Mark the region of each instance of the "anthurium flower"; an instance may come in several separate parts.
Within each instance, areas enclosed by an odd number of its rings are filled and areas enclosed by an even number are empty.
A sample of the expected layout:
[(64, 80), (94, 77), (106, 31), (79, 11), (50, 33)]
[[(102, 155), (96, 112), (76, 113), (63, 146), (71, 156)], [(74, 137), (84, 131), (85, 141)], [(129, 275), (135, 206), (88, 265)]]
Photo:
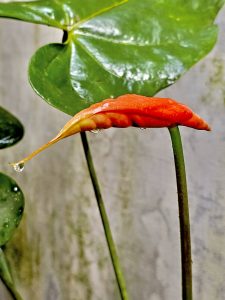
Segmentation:
[(179, 125), (190, 127), (201, 130), (210, 130), (210, 128), (206, 122), (185, 105), (168, 98), (147, 97), (134, 94), (127, 94), (114, 99), (110, 98), (93, 105), (88, 108), (81, 111), (74, 116), (61, 130), (57, 136), (41, 147), (24, 159), (13, 165), (16, 166), (21, 165), (48, 147), (62, 139), (80, 132), (101, 129), (106, 129), (111, 127), (124, 128), (131, 126), (145, 128), (150, 128), (173, 127)]

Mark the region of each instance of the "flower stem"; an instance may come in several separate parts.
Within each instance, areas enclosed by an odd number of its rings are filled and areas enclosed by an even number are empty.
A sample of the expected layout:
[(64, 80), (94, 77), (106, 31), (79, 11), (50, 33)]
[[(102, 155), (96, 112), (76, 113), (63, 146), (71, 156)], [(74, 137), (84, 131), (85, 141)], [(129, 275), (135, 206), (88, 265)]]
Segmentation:
[(116, 250), (115, 243), (114, 243), (111, 231), (109, 222), (104, 204), (101, 193), (100, 188), (96, 174), (91, 154), (86, 134), (87, 133), (83, 132), (81, 134), (81, 138), (86, 159), (89, 171), (97, 202), (102, 222), (104, 229), (105, 235), (113, 266), (118, 285), (121, 297), (122, 300), (129, 300), (128, 296), (125, 281), (120, 264), (120, 263)]
[(0, 277), (3, 282), (4, 283), (13, 299), (14, 300), (23, 300), (22, 298), (16, 289), (14, 284), (13, 279), (11, 275), (7, 261), (5, 257), (5, 255), (2, 249), (0, 247)]
[(189, 213), (188, 198), (186, 177), (185, 166), (182, 144), (180, 133), (178, 127), (169, 128), (172, 143), (174, 158), (176, 174), (177, 185), (178, 197), (179, 215), (180, 225), (180, 232), (181, 254), (182, 280), (182, 300), (192, 300), (192, 270), (191, 247), (190, 224), (189, 217)]

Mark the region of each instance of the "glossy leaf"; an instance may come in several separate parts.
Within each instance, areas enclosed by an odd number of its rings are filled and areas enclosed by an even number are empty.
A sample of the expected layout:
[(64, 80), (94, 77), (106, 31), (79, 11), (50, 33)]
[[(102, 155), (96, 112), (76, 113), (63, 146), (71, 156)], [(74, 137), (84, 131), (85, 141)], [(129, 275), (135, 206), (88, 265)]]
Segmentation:
[(31, 159), (36, 155), (58, 141), (62, 139), (80, 132), (97, 130), (110, 128), (111, 127), (124, 128), (132, 126), (136, 127), (147, 128), (173, 127), (179, 125), (185, 126), (200, 130), (210, 130), (209, 125), (189, 108), (183, 104), (179, 103), (174, 100), (166, 98), (153, 98), (132, 94), (129, 94), (118, 97), (117, 99), (107, 99), (99, 103), (93, 105), (88, 108), (81, 111), (72, 118), (62, 129), (57, 136), (24, 159), (16, 163), (13, 163), (14, 168), (17, 169), (24, 166), (24, 163)]
[(40, 1), (9, 3), (0, 4), (0, 16), (10, 17), (36, 23), (40, 23), (57, 27), (65, 31), (65, 44), (50, 44), (43, 47), (36, 52), (30, 63), (29, 71), (30, 81), (36, 92), (50, 104), (59, 109), (71, 115), (92, 104), (112, 96), (116, 97), (122, 94), (133, 93), (150, 96), (174, 82), (195, 63), (212, 49), (217, 37), (217, 28), (213, 23), (215, 16), (224, 3), (224, 0), (170, 0), (131, 0), (121, 6), (119, 2), (106, 0), (86, 0), (82, 1), (74, 0), (61, 1), (57, 0), (45, 1)]
[(83, 1), (77, 0), (41, 0), (39, 1), (10, 2), (4, 3), (0, 3), (0, 16), (23, 20), (24, 21), (56, 27), (65, 30), (72, 30), (74, 26), (78, 23), (86, 21), (111, 9), (129, 0), (87, 0)]
[(22, 125), (18, 119), (10, 113), (1, 107), (0, 108), (0, 149), (1, 149), (12, 146), (22, 139), (24, 132), (23, 126)]
[(6, 244), (10, 239), (18, 226), (23, 214), (24, 206), (24, 198), (23, 194), (21, 190), (15, 181), (11, 178), (1, 173), (0, 174), (0, 247)]

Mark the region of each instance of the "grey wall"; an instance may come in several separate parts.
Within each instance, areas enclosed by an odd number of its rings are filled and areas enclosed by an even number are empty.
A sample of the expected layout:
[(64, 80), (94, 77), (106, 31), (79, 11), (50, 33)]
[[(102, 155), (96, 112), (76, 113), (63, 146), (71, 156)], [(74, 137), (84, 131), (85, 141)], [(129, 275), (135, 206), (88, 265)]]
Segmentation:
[[(27, 71), (28, 59), (37, 48), (47, 42), (60, 41), (61, 33), (49, 28), (6, 20), (0, 20), (0, 104), (18, 116), (25, 125), (26, 134), (22, 142), (14, 147), (1, 152), (1, 170), (15, 178), (22, 188), (26, 197), (26, 209), (24, 218), (17, 232), (7, 247), (6, 252), (12, 266), (18, 287), (26, 300), (114, 300), (119, 298), (113, 273), (92, 188), (83, 154), (79, 135), (70, 138), (54, 146), (29, 163), (22, 174), (15, 173), (7, 163), (21, 158), (54, 136), (69, 117), (51, 107), (34, 94), (27, 80)], [(177, 200), (173, 160), (169, 136), (166, 129), (144, 130), (131, 128), (122, 130), (112, 129), (96, 134), (88, 134), (107, 209), (132, 300), (181, 300), (179, 238)], [(217, 20), (220, 26), (220, 36), (217, 45), (211, 53), (173, 86), (163, 91), (160, 95), (174, 98), (189, 105), (212, 126), (213, 132), (199, 132), (186, 128), (181, 129), (183, 139), (188, 175), (193, 253), (194, 291), (195, 299), (202, 300), (225, 299), (225, 173), (225, 73), (224, 69), (225, 37), (224, 9)], [(0, 299), (9, 299), (6, 295)]]

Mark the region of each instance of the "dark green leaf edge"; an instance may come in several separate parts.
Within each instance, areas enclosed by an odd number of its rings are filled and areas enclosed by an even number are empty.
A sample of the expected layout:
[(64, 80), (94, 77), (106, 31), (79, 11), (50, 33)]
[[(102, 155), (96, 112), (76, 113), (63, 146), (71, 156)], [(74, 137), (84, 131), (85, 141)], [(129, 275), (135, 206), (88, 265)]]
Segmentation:
[(2, 149), (13, 146), (14, 145), (20, 141), (23, 137), (24, 133), (24, 128), (20, 121), (13, 115), (2, 107), (0, 107), (0, 149)]

